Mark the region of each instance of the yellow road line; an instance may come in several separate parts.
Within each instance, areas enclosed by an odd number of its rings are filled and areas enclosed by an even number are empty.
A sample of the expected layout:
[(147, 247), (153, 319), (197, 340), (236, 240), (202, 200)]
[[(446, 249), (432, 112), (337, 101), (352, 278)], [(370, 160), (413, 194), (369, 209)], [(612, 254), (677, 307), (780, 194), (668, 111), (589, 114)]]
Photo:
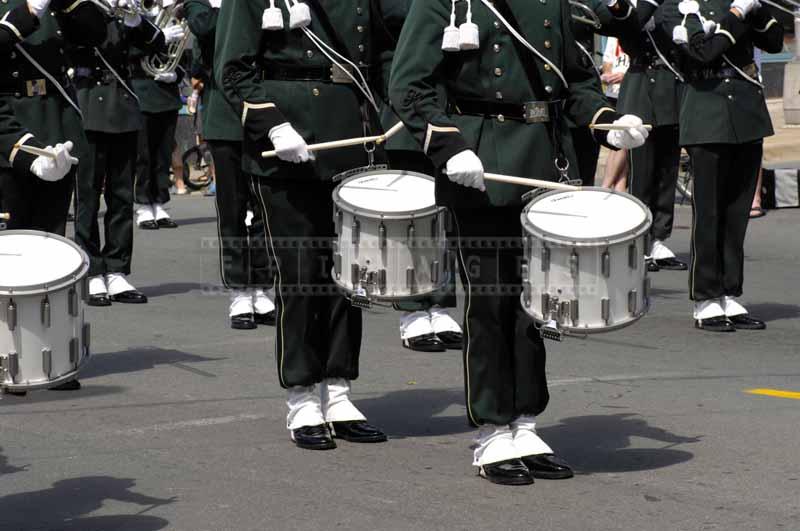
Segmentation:
[(769, 396), (773, 397), (800, 400), (800, 392), (789, 391), (774, 389), (756, 388), (758, 389), (751, 389), (745, 390), (746, 393), (751, 394)]

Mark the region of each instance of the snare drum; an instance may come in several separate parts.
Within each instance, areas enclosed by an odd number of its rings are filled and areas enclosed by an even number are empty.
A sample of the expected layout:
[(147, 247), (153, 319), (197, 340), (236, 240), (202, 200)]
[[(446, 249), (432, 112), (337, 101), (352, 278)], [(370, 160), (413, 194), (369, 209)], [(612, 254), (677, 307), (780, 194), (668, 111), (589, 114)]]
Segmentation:
[(414, 172), (379, 169), (358, 174), (343, 181), (333, 192), (334, 216), (337, 238), (335, 243), (333, 277), (337, 285), (350, 295), (354, 302), (365, 299), (370, 300), (397, 301), (416, 298), (442, 289), (448, 282), (450, 271), (446, 235), (447, 210), (435, 205), (435, 183), (432, 177)]
[(35, 231), (19, 231), (0, 232), (0, 386), (13, 390), (27, 390), (54, 387), (74, 378), (89, 355), (90, 335), (89, 325), (84, 322), (83, 302), (87, 291), (88, 256), (74, 243), (57, 235)]
[(631, 195), (600, 188), (584, 188), (577, 191), (552, 191), (535, 198), (525, 207), (521, 216), (524, 233), (526, 263), (523, 267), (523, 307), (538, 323), (556, 325), (558, 330), (576, 334), (606, 332), (630, 325), (644, 315), (649, 307), (648, 295), (649, 285), (644, 259), (652, 216), (643, 203)]

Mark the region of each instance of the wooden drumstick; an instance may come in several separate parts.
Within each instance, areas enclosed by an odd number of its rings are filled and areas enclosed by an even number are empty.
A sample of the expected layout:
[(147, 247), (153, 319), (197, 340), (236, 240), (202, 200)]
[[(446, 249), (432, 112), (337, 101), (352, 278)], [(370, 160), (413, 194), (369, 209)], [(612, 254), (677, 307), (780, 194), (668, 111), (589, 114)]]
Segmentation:
[(556, 182), (518, 177), (489, 173), (484, 173), (484, 179), (490, 181), (526, 186), (533, 188), (541, 188), (566, 191), (573, 191), (580, 190), (581, 186), (574, 186)]
[(49, 158), (54, 159), (56, 158), (56, 154), (48, 151), (44, 149), (32, 146), (21, 144), (23, 145), (17, 144), (13, 148), (32, 155), (41, 156)]
[[(631, 128), (631, 126), (610, 124), (594, 124), (589, 126), (590, 129), (602, 131), (622, 131), (627, 130)], [(651, 124), (643, 124), (643, 128), (649, 131), (651, 131), (653, 127)]]
[(8, 213), (4, 213), (0, 212), (0, 221), (8, 221), (11, 219), (11, 215)]
[[(401, 130), (404, 126), (403, 122), (398, 122), (384, 134), (374, 136), (353, 138), (314, 144), (308, 146), (308, 151), (313, 152), (362, 145), (369, 143), (382, 144)], [(277, 151), (274, 150), (262, 152), (262, 158), (272, 158), (277, 156)]]

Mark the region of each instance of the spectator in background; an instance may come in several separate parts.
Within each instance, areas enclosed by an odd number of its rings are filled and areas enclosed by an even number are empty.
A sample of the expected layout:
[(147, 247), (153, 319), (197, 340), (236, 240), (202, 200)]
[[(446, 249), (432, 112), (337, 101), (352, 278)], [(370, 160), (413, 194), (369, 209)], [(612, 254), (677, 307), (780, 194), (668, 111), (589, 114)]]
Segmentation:
[[(763, 167), (759, 169), (756, 188), (752, 203), (749, 218), (754, 219), (763, 217), (766, 215), (766, 211), (762, 206), (762, 190), (763, 186), (762, 182), (763, 174)], [(762, 72), (762, 51), (758, 48), (754, 48), (754, 61), (757, 66), (759, 74)]]
[[(608, 36), (603, 56), (602, 72), (601, 79), (604, 84), (605, 94), (611, 103), (616, 105), (619, 94), (621, 84), (630, 64), (629, 56), (623, 51), (617, 39)], [(602, 186), (619, 191), (627, 191), (627, 179), (629, 168), (627, 150), (622, 149), (617, 151), (610, 151), (606, 161), (605, 174)]]

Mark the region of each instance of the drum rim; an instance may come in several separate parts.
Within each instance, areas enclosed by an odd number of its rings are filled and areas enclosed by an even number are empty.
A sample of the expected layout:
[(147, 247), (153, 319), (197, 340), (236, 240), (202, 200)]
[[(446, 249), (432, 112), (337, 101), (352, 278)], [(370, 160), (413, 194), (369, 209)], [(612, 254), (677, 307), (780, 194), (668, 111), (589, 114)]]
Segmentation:
[(27, 235), (41, 237), (48, 239), (53, 239), (66, 244), (78, 252), (81, 257), (82, 264), (74, 271), (62, 277), (46, 283), (40, 283), (28, 285), (11, 287), (0, 284), (0, 295), (5, 296), (23, 296), (54, 292), (75, 284), (87, 274), (90, 266), (88, 254), (79, 246), (75, 242), (57, 234), (33, 230), (9, 230), (0, 233), (0, 237), (11, 235)]
[[(638, 312), (630, 317), (626, 320), (617, 322), (611, 325), (599, 328), (586, 328), (558, 324), (558, 328), (568, 335), (584, 336), (617, 331), (627, 327), (636, 323), (649, 313), (651, 306), (650, 297), (644, 297), (644, 307)], [(525, 305), (524, 294), (520, 296), (520, 303), (524, 312), (532, 318), (536, 324), (543, 325), (549, 322), (533, 312)]]
[(337, 211), (344, 211), (357, 216), (380, 220), (404, 220), (413, 219), (419, 217), (427, 217), (447, 210), (446, 207), (435, 204), (435, 196), (433, 205), (420, 210), (399, 211), (388, 214), (379, 211), (356, 206), (341, 198), (339, 193), (340, 189), (351, 181), (375, 174), (382, 174), (407, 175), (424, 178), (435, 183), (435, 178), (431, 176), (417, 172), (406, 170), (380, 169), (369, 169), (362, 172), (354, 174), (341, 181), (332, 192), (332, 198)]
[[(450, 275), (454, 273), (447, 273), (444, 280), (433, 289), (428, 291), (420, 292), (409, 295), (394, 296), (375, 294), (368, 295), (367, 298), (372, 301), (385, 302), (405, 302), (427, 297), (442, 291), (450, 281)], [(355, 294), (353, 290), (347, 286), (347, 284), (336, 278), (335, 270), (331, 269), (331, 272), (335, 285), (342, 291), (345, 296), (350, 296)]]
[(649, 232), (653, 221), (652, 213), (643, 202), (631, 194), (605, 188), (593, 186), (594, 187), (582, 187), (579, 191), (599, 191), (621, 196), (628, 198), (641, 207), (645, 214), (645, 220), (634, 228), (628, 231), (606, 237), (577, 238), (554, 234), (533, 225), (528, 218), (528, 211), (533, 205), (547, 197), (570, 192), (562, 190), (553, 190), (540, 195), (530, 201), (523, 209), (520, 215), (521, 223), (526, 233), (525, 236), (535, 236), (542, 240), (578, 247), (594, 247), (598, 245), (613, 245), (635, 239)]

